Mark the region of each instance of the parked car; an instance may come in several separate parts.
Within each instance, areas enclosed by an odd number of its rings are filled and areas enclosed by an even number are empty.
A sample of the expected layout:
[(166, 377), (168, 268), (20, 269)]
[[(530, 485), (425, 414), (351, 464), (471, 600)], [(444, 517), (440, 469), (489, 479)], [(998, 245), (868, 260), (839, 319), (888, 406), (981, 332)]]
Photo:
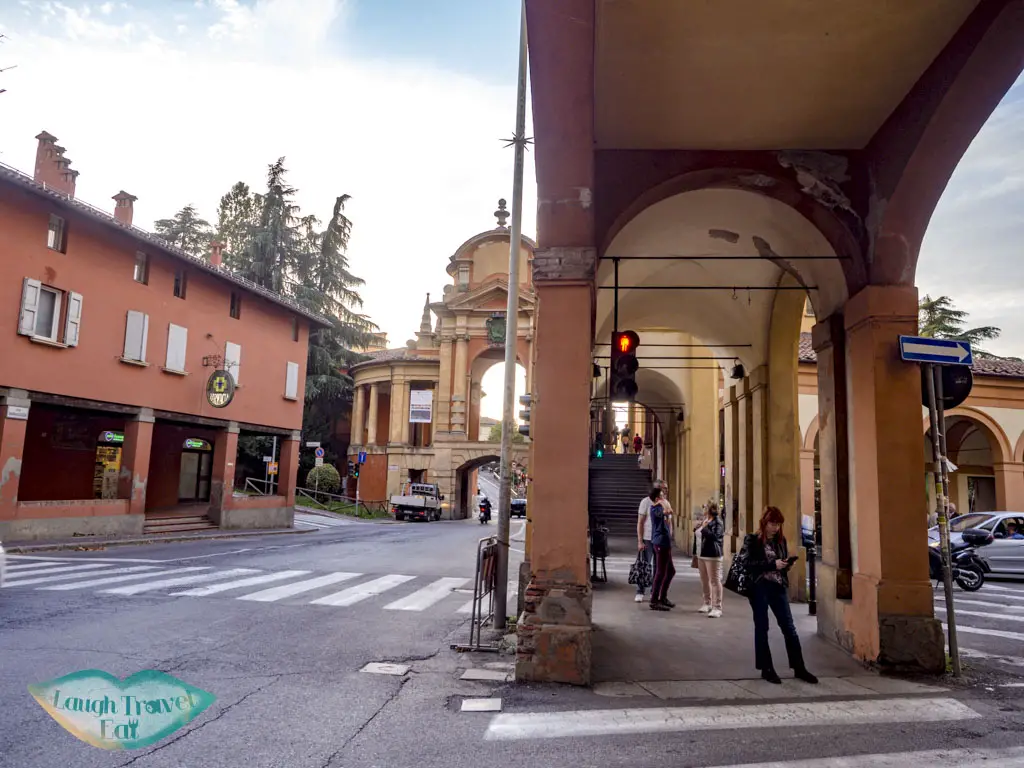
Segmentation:
[[(968, 513), (950, 520), (950, 534), (951, 544), (959, 544), (962, 540), (962, 532), (973, 528), (977, 528), (988, 531), (993, 535), (993, 542), (978, 553), (990, 564), (992, 575), (1024, 577), (1024, 539), (1012, 539), (1007, 536), (1007, 522), (1015, 522), (1018, 531), (1024, 533), (1024, 512), (993, 511)], [(933, 526), (929, 531), (929, 540), (939, 541), (938, 526)]]
[(513, 498), (510, 502), (510, 517), (526, 517), (526, 512), (527, 500), (524, 498)]

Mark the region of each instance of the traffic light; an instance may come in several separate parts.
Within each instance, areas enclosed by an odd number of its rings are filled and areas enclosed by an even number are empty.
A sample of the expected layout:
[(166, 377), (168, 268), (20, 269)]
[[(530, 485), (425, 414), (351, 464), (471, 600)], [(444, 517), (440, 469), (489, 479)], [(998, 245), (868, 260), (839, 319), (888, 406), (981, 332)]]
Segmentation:
[(359, 478), (360, 464), (357, 462), (353, 462), (349, 461), (350, 471), (350, 475), (354, 478)]
[(519, 397), (519, 403), (525, 408), (519, 412), (519, 417), (524, 423), (520, 424), (518, 430), (520, 434), (529, 437), (530, 431), (531, 404), (532, 400), (531, 395), (527, 394)]
[(635, 380), (635, 375), (639, 367), (636, 353), (639, 342), (639, 336), (634, 331), (621, 331), (613, 334), (612, 341), (610, 374), (611, 380), (611, 389), (610, 396), (613, 401), (633, 401), (638, 391), (638, 387)]

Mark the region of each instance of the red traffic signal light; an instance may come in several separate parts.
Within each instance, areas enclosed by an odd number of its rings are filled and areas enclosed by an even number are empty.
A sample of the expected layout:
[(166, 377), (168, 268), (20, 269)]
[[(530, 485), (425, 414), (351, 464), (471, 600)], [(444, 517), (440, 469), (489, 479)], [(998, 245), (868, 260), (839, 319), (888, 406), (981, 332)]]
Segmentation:
[(634, 377), (639, 367), (636, 351), (639, 344), (638, 334), (633, 331), (622, 331), (613, 333), (612, 343), (610, 373), (610, 389), (609, 394), (612, 399), (623, 399), (631, 401), (635, 398), (638, 388)]
[(623, 331), (616, 334), (614, 340), (614, 350), (620, 354), (629, 354), (634, 353), (635, 348), (639, 343), (638, 335), (632, 331)]

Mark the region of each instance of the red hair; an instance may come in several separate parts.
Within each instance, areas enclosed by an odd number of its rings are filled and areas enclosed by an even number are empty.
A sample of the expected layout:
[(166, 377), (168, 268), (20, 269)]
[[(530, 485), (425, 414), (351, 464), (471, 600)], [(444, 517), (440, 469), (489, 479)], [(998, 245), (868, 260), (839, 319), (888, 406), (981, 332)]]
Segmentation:
[(782, 532), (782, 528), (785, 519), (780, 509), (773, 506), (766, 506), (760, 519), (759, 528), (759, 537), (762, 543), (766, 542), (768, 538), (766, 531), (766, 525), (770, 523), (777, 523), (780, 527), (778, 536), (784, 544), (785, 538)]

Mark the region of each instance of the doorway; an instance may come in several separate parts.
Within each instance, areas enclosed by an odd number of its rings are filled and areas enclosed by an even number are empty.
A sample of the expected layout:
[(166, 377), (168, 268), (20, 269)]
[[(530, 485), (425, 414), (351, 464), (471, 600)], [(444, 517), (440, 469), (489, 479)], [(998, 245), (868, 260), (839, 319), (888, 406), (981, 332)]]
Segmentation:
[(210, 494), (212, 475), (212, 448), (208, 441), (195, 438), (190, 438), (185, 441), (181, 455), (179, 481), (178, 498), (179, 502), (209, 502)]

